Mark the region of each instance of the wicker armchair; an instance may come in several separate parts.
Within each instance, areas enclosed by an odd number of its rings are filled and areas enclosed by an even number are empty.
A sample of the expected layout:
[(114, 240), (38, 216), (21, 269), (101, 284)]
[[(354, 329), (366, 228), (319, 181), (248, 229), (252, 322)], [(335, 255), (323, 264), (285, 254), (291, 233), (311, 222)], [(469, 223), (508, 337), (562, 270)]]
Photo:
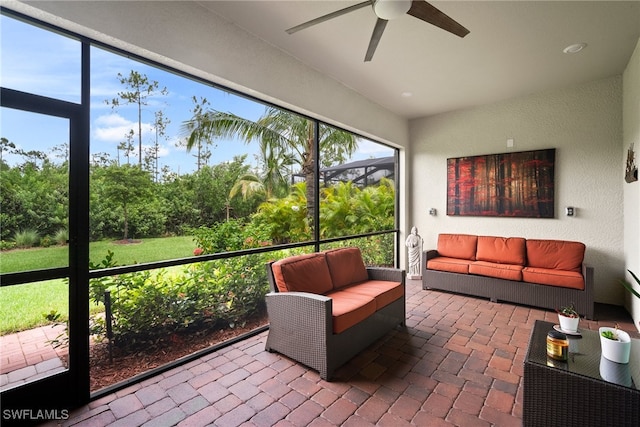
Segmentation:
[(369, 280), (399, 282), (402, 287), (402, 297), (386, 305), (364, 319), (340, 333), (335, 333), (332, 314), (333, 300), (326, 295), (291, 291), (281, 292), (275, 282), (271, 261), (266, 265), (271, 292), (266, 295), (266, 302), (270, 325), (266, 346), (266, 350), (281, 353), (319, 372), (322, 379), (330, 380), (335, 370), (374, 342), (399, 325), (405, 325), (405, 271), (391, 268), (366, 268)]

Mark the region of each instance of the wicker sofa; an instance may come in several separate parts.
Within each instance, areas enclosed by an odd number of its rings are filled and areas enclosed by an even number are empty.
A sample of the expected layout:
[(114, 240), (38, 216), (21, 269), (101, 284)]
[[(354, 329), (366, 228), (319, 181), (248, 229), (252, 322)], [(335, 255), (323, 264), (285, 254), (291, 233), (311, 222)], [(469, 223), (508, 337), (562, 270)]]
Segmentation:
[(513, 237), (479, 236), (463, 234), (439, 234), (437, 249), (423, 251), (422, 289), (437, 289), (488, 298), (492, 301), (504, 301), (550, 309), (572, 303), (580, 314), (588, 319), (594, 319), (594, 269), (584, 264), (585, 245), (579, 242), (556, 240), (542, 240)]
[(330, 380), (335, 370), (389, 331), (405, 322), (405, 270), (389, 268), (365, 267), (359, 248), (342, 248), (323, 252), (294, 256), (267, 264), (270, 292), (265, 296), (270, 325), (265, 350), (278, 352), (318, 371), (323, 379)]

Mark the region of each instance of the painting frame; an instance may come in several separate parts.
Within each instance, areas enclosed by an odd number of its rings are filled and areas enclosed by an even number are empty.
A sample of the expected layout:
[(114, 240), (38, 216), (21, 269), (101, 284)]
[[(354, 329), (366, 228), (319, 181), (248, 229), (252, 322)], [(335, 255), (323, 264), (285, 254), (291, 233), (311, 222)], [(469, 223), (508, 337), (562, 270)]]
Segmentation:
[(555, 148), (546, 149), (460, 157), (447, 159), (447, 216), (480, 216), (534, 218), (555, 218)]

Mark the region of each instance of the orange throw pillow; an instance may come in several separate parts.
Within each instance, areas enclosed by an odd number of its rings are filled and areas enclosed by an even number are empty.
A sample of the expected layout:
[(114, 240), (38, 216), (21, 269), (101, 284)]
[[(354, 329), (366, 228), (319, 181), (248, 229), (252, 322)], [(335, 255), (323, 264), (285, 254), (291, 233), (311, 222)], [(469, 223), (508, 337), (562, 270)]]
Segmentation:
[(280, 292), (292, 291), (307, 292), (318, 294), (323, 294), (333, 289), (331, 278), (324, 253), (314, 253), (289, 257), (278, 261), (272, 264), (272, 270), (274, 275), (274, 279)]
[(525, 265), (525, 239), (516, 237), (504, 238), (506, 237), (480, 236), (478, 238), (476, 260), (504, 264)]
[(459, 234), (440, 234), (438, 237), (438, 241), (437, 250), (439, 255), (445, 257), (472, 260), (476, 260), (477, 236), (473, 235)]
[(324, 252), (329, 270), (332, 280), (334, 289), (338, 289), (348, 285), (368, 280), (368, 274), (359, 248), (354, 247), (348, 248), (341, 248), (330, 250)]
[(579, 242), (555, 240), (528, 240), (526, 241), (527, 255), (527, 266), (540, 268), (564, 270), (580, 272), (584, 257), (585, 249), (585, 245)]

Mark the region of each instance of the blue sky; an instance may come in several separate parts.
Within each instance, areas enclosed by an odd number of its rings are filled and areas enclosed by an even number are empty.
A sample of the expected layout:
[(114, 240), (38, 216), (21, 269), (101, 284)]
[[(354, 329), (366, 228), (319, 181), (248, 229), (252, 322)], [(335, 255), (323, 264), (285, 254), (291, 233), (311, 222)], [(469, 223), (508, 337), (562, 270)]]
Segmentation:
[[(196, 159), (182, 147), (178, 145), (184, 138), (180, 130), (182, 123), (192, 117), (193, 96), (206, 98), (214, 109), (233, 113), (252, 120), (259, 118), (265, 111), (265, 105), (211, 87), (94, 47), (91, 51), (91, 154), (108, 153), (113, 160), (118, 158), (117, 145), (125, 140), (125, 136), (132, 128), (136, 133), (135, 144), (137, 150), (137, 107), (133, 105), (122, 105), (115, 110), (104, 101), (117, 97), (117, 92), (127, 90), (118, 80), (118, 72), (127, 77), (132, 69), (159, 83), (160, 88), (166, 87), (168, 94), (150, 97), (142, 113), (142, 131), (143, 147), (151, 147), (155, 141), (154, 115), (159, 109), (170, 120), (165, 137), (160, 139), (159, 164), (179, 173), (186, 173), (195, 170)], [(80, 42), (3, 16), (0, 19), (0, 82), (2, 86), (73, 102), (80, 102)], [(3, 108), (0, 114), (0, 136), (7, 138), (25, 151), (34, 150), (49, 152), (52, 147), (62, 144), (68, 139), (67, 122), (62, 119), (42, 117)], [(231, 160), (235, 155), (248, 154), (247, 161), (255, 165), (256, 147), (239, 141), (220, 140), (215, 143), (209, 165)], [(362, 140), (353, 160), (392, 155), (392, 150), (382, 145)], [(137, 151), (131, 157), (131, 162), (137, 162)], [(120, 152), (120, 160), (123, 164), (127, 160)], [(12, 159), (5, 155), (4, 160), (12, 164)]]

